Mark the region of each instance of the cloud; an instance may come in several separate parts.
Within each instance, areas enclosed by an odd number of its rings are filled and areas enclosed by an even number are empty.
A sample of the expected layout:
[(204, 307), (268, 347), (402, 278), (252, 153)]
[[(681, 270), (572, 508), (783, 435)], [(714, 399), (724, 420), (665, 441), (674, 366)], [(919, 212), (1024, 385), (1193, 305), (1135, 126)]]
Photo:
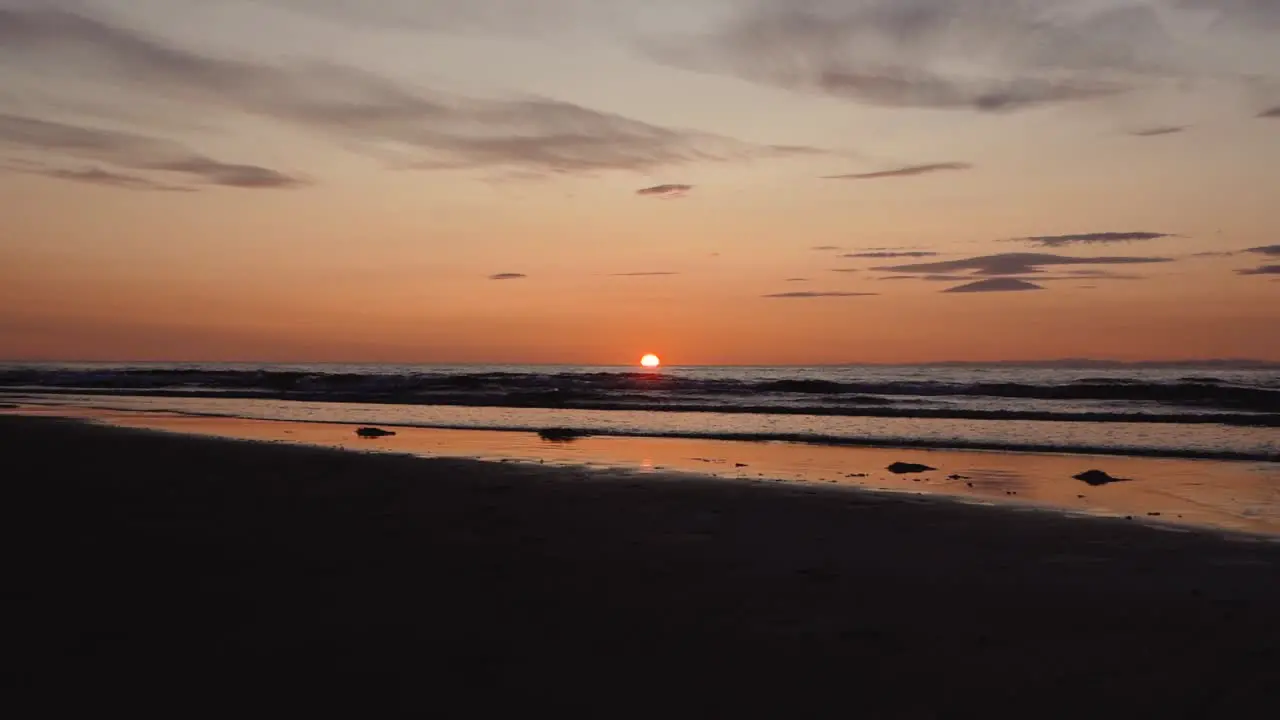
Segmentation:
[(838, 246), (828, 245), (813, 246), (811, 249), (815, 251), (835, 251), (842, 249)]
[(1181, 133), (1188, 129), (1184, 126), (1162, 126), (1136, 130), (1129, 133), (1130, 135), (1138, 137), (1153, 137)]
[(180, 192), (189, 192), (193, 188), (164, 184), (136, 175), (111, 171), (98, 167), (93, 167), (73, 169), (42, 166), (20, 166), (5, 164), (0, 165), (0, 169), (61, 180), (134, 190)]
[(892, 281), (903, 280), (917, 280), (933, 282), (951, 282), (969, 280), (970, 276), (960, 275), (934, 274), (928, 274), (924, 275), (896, 275), (877, 278), (879, 280), (888, 280)]
[(1030, 282), (1014, 278), (991, 278), (947, 289), (942, 292), (949, 293), (972, 293), (995, 292), (1007, 292), (1037, 290), (1043, 290), (1043, 287)]
[[(0, 144), (22, 151), (48, 153), (101, 162), (132, 170), (151, 171), (181, 175), (195, 183), (242, 188), (287, 188), (305, 185), (307, 181), (262, 166), (221, 162), (194, 152), (177, 143), (130, 132), (70, 124), (10, 114), (0, 114)], [(52, 169), (39, 173), (55, 178), (138, 189), (175, 189), (148, 177), (102, 169), (78, 170)]]
[(1098, 233), (1072, 234), (1049, 236), (1034, 236), (1011, 239), (1015, 242), (1027, 242), (1042, 247), (1055, 248), (1078, 244), (1104, 244), (1152, 240), (1173, 237), (1171, 234), (1154, 232), (1100, 232)]
[(1268, 246), (1261, 246), (1247, 249), (1246, 252), (1271, 256), (1280, 256), (1280, 245), (1270, 245)]
[(645, 50), (658, 60), (689, 69), (735, 76), (756, 83), (887, 107), (1006, 112), (1098, 99), (1175, 80), (1217, 80), (1240, 83), (1249, 75), (1274, 76), (1274, 32), (1280, 25), (1273, 0), (1244, 0), (1220, 6), (1205, 0), (1017, 0), (790, 0), (786, 2), (740, 2), (711, 28), (682, 39), (650, 44)]
[(268, 168), (251, 165), (224, 163), (197, 156), (145, 166), (149, 169), (186, 174), (202, 178), (210, 184), (241, 188), (287, 188), (307, 185), (305, 181)]
[(551, 34), (591, 23), (597, 26), (622, 23), (632, 18), (618, 4), (596, 0), (447, 0), (380, 0), (376, 2), (362, 2), (356, 0), (265, 0), (276, 5), (349, 24), (357, 24), (377, 29), (414, 30), (452, 34), (482, 33), (513, 36), (525, 39), (535, 34)]
[(834, 268), (829, 270), (831, 272), (844, 273), (852, 273), (861, 272), (861, 270), (856, 268)]
[(785, 279), (785, 282), (793, 283), (796, 282), (809, 282), (810, 278), (794, 277)]
[(1256, 116), (1260, 118), (1280, 118), (1280, 106), (1276, 106), (1262, 111)]
[[(1001, 279), (1015, 280), (1038, 283), (1060, 281), (1101, 280), (1144, 280), (1144, 276), (1125, 274), (1120, 274), (1097, 270), (1076, 270), (1054, 275), (1031, 274), (1024, 277), (1012, 276), (1001, 276)], [(951, 274), (927, 274), (923, 275), (895, 275), (876, 278), (880, 280), (915, 280), (929, 282), (953, 282), (974, 280), (975, 275)]]
[(644, 272), (633, 272), (615, 273), (610, 276), (617, 277), (642, 277), (665, 276), (671, 276), (681, 274), (677, 272), (665, 271), (646, 271)]
[(489, 280), (510, 280), (523, 279), (527, 278), (527, 275), (520, 273), (498, 273), (489, 276)]
[(761, 297), (776, 299), (809, 299), (824, 298), (847, 297), (858, 297), (879, 295), (875, 293), (841, 292), (821, 292), (799, 291), (797, 292), (788, 292), (765, 295)]
[(1235, 271), (1241, 275), (1280, 275), (1280, 265), (1265, 265), (1256, 268), (1248, 269), (1242, 269)]
[(751, 3), (710, 34), (709, 40), (670, 43), (650, 50), (659, 59), (680, 66), (734, 75), (750, 81), (882, 106), (974, 110), (984, 112), (1010, 111), (1106, 96), (1126, 90), (1126, 84), (1098, 70), (1125, 63), (1130, 52), (1119, 29), (1111, 30), (1096, 17), (1080, 22), (1081, 13), (1050, 13), (1038, 2), (912, 0), (794, 0), (785, 4)]
[[(0, 63), (15, 69), (51, 67), (141, 93), (162, 96), (204, 116), (218, 112), (246, 114), (289, 124), (383, 156), (389, 153), (403, 159), (403, 166), (424, 169), (522, 168), (551, 173), (584, 173), (606, 170), (653, 170), (664, 166), (705, 161), (725, 162), (820, 153), (818, 148), (747, 143), (708, 133), (665, 127), (552, 99), (528, 96), (499, 99), (473, 99), (407, 86), (358, 69), (323, 63), (277, 65), (216, 57), (171, 45), (129, 28), (67, 9), (46, 8), (29, 10), (0, 9)], [(232, 181), (272, 181), (231, 172)]]
[(845, 254), (840, 257), (849, 258), (873, 258), (878, 259), (901, 258), (915, 258), (934, 257), (940, 254), (936, 252), (924, 251), (875, 251), (873, 252), (866, 252)]
[(943, 274), (969, 270), (979, 276), (1022, 275), (1040, 273), (1045, 266), (1142, 264), (1171, 262), (1170, 258), (1152, 257), (1096, 257), (1086, 258), (1037, 253), (1004, 253), (956, 260), (872, 268), (878, 271), (897, 273)]
[(907, 177), (947, 171), (956, 171), (972, 169), (973, 166), (967, 163), (955, 162), (945, 162), (903, 167), (889, 170), (867, 173), (824, 176), (823, 179), (861, 179), (859, 180)]
[(694, 188), (692, 185), (684, 184), (661, 184), (659, 185), (643, 188), (636, 191), (636, 195), (658, 197), (662, 199), (666, 199), (682, 197)]

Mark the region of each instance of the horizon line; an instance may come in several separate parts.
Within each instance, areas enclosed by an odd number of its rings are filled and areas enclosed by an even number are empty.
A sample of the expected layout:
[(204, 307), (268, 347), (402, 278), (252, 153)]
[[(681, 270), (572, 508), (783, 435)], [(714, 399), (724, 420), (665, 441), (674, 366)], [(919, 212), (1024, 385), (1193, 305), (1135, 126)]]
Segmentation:
[[(1127, 360), (1077, 357), (1046, 359), (974, 360), (954, 360), (883, 362), (859, 361), (810, 363), (741, 363), (664, 363), (660, 368), (797, 368), (838, 367), (921, 367), (1002, 365), (1007, 366), (1051, 366), (1068, 367), (1072, 365), (1103, 366), (1242, 366), (1280, 369), (1280, 359), (1232, 358), (1159, 359)], [(126, 364), (171, 365), (357, 365), (410, 366), (525, 366), (572, 367), (639, 367), (638, 363), (480, 361), (445, 361), (291, 360), (215, 360), (106, 359), (88, 360), (57, 359), (0, 359), (0, 365), (71, 364), (93, 365)]]

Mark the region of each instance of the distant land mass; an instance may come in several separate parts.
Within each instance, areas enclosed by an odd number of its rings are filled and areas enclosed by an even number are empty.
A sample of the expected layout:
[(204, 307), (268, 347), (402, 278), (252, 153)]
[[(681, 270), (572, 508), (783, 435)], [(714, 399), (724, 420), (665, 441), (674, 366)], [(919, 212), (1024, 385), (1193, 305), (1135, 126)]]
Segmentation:
[[(995, 366), (1041, 368), (1087, 369), (1127, 369), (1200, 368), (1254, 370), (1280, 369), (1280, 361), (1271, 361), (1252, 359), (1207, 359), (1130, 361), (1081, 358), (1064, 358), (1048, 360), (970, 361), (942, 361), (902, 364), (920, 367), (985, 367)], [(868, 366), (873, 365), (866, 363), (847, 363), (846, 366)], [(874, 364), (880, 366), (892, 364)]]

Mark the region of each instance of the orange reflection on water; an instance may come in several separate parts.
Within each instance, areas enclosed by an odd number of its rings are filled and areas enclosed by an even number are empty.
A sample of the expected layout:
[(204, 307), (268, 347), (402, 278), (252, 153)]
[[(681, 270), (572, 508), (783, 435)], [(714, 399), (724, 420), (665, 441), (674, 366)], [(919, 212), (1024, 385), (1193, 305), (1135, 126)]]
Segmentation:
[[(534, 433), (396, 427), (394, 436), (376, 439), (358, 438), (353, 425), (254, 420), (63, 407), (21, 409), (23, 413), (87, 418), (121, 426), (272, 442), (300, 443), (365, 451), (406, 453), (429, 457), (466, 457), (489, 460), (522, 461), (651, 472), (692, 473), (736, 480), (852, 486), (883, 491), (944, 495), (969, 501), (1037, 506), (1098, 515), (1127, 516), (1163, 524), (1204, 526), (1280, 536), (1280, 464), (1053, 454), (823, 446), (778, 442), (749, 442), (675, 438), (587, 437), (565, 442), (548, 442)], [(1131, 480), (1092, 488), (1072, 476), (1094, 468)], [(898, 461), (924, 464), (937, 470), (915, 474), (894, 474), (885, 468)]]

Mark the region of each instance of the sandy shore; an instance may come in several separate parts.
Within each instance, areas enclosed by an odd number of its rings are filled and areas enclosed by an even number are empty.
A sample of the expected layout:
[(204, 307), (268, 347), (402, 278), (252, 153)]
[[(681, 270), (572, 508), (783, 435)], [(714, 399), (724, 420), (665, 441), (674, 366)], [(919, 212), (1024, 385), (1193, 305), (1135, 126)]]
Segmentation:
[(1164, 531), (1121, 520), (1071, 518), (807, 485), (774, 485), (386, 455), (155, 434), (51, 419), (2, 416), (0, 430), (12, 521), (22, 532), (15, 569), (31, 645), (10, 645), (19, 680), (48, 706), (89, 698), (98, 708), (168, 708), (179, 715), (212, 707), (303, 711), (348, 705), (368, 712), (391, 708), (443, 714), (458, 701), (463, 715), (551, 708), (601, 716), (719, 716), (964, 717), (1002, 711), (1035, 717), (1251, 717), (1280, 700), (1280, 545), (1209, 533)]
[[(887, 447), (851, 447), (782, 442), (752, 442), (691, 438), (589, 436), (566, 442), (548, 442), (534, 432), (395, 427), (395, 435), (374, 440), (357, 437), (354, 423), (303, 422), (82, 407), (28, 405), (5, 413), (86, 419), (115, 426), (236, 439), (416, 455), (630, 470), (646, 473), (683, 473), (737, 480), (844, 486), (895, 493), (941, 496), (959, 501), (1019, 508), (1045, 508), (1064, 513), (1127, 518), (1165, 526), (1215, 529), (1280, 537), (1280, 463), (1138, 457)], [(1094, 468), (1128, 480), (1094, 488), (1074, 477)], [(896, 474), (887, 470), (890, 464), (906, 461), (936, 468), (927, 472)]]

